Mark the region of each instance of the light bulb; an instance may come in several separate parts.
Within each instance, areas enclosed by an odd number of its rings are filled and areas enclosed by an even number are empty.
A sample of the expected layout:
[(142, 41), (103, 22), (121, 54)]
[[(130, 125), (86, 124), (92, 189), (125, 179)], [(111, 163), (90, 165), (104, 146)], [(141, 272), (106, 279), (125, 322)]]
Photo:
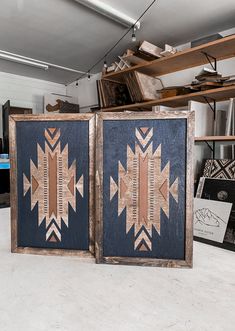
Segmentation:
[(133, 26), (132, 38), (132, 42), (136, 42), (136, 36), (135, 31), (136, 33), (136, 28), (137, 27)]
[(132, 34), (132, 42), (136, 42), (136, 36), (134, 32)]

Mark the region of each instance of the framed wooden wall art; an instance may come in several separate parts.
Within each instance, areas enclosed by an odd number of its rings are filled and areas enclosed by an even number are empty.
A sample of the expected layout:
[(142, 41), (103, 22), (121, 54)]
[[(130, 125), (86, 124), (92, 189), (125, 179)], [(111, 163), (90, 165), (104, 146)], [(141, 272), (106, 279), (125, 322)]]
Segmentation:
[(96, 259), (98, 263), (128, 264), (176, 267), (192, 267), (192, 257), (193, 233), (192, 229), (193, 179), (193, 171), (192, 152), (194, 136), (194, 113), (186, 111), (174, 111), (166, 112), (162, 111), (158, 113), (102, 113), (98, 115), (96, 164), (97, 168), (96, 177), (96, 199), (98, 203), (96, 207)]
[(94, 254), (94, 151), (95, 125), (95, 116), (91, 114), (57, 115), (18, 115), (10, 117), (10, 144), (11, 166), (11, 218), (12, 252), (40, 254), (69, 255), (77, 255), (88, 257)]

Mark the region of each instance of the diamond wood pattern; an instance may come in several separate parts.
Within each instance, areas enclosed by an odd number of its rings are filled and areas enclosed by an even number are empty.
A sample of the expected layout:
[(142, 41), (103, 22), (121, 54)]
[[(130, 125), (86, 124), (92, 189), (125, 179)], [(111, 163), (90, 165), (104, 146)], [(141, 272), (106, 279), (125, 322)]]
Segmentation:
[(61, 241), (61, 221), (69, 228), (68, 215), (68, 204), (76, 211), (76, 190), (83, 198), (83, 174), (77, 181), (76, 176), (76, 160), (74, 160), (71, 166), (68, 165), (68, 143), (62, 150), (60, 139), (60, 129), (54, 128), (45, 129), (44, 135), (45, 137), (45, 147), (44, 152), (38, 143), (37, 146), (37, 154), (38, 162), (37, 167), (31, 159), (30, 164), (30, 179), (27, 178), (25, 174), (23, 174), (24, 182), (24, 196), (31, 188), (31, 211), (38, 203), (38, 227), (45, 219), (46, 223), (46, 229), (45, 240), (52, 242)]
[(194, 112), (174, 111), (163, 111), (158, 113), (137, 112), (133, 113), (102, 113), (97, 116), (96, 187), (97, 200), (96, 205), (96, 262), (101, 263), (154, 266), (181, 267), (192, 267), (192, 234), (193, 167), (192, 156), (194, 129)]
[(161, 235), (161, 210), (163, 210), (166, 216), (169, 217), (169, 205), (170, 193), (178, 204), (178, 178), (176, 178), (170, 187), (170, 160), (162, 170), (161, 153), (161, 143), (155, 151), (153, 147), (153, 128), (135, 128), (136, 143), (133, 151), (129, 145), (127, 147), (127, 167), (125, 169), (121, 162), (118, 163), (118, 183), (110, 176), (110, 202), (118, 191), (118, 215), (120, 215), (126, 207), (126, 234), (134, 227), (134, 237), (135, 235), (134, 246), (134, 250), (145, 251), (152, 251), (152, 228), (155, 228), (159, 235)]
[(91, 114), (57, 114), (55, 115), (43, 115), (11, 116), (10, 121), (11, 138), (10, 142), (11, 154), (11, 200), (15, 202), (11, 203), (11, 251), (17, 253), (27, 253), (49, 255), (66, 255), (91, 258), (94, 252), (94, 168), (95, 152), (94, 148), (95, 138), (95, 116)]

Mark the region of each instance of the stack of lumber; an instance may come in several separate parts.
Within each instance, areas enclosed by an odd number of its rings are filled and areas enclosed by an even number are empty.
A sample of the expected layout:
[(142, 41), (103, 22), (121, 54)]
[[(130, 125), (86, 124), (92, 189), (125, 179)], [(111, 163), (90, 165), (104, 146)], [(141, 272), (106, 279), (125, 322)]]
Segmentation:
[(147, 101), (153, 100), (158, 98), (158, 94), (157, 91), (161, 85), (160, 84), (159, 80), (153, 77), (144, 74), (137, 71), (133, 71), (125, 74), (124, 79), (129, 91), (130, 96), (133, 103)]

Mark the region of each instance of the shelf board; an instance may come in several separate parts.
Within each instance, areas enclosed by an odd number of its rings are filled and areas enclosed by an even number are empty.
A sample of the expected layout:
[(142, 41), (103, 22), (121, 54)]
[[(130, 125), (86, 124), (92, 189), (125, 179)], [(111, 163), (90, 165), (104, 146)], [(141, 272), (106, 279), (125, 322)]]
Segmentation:
[(205, 52), (211, 56), (215, 57), (217, 60), (221, 60), (235, 56), (235, 34), (218, 40), (214, 41), (192, 48), (181, 51), (167, 57), (163, 57), (150, 62), (137, 65), (130, 68), (125, 69), (121, 71), (109, 73), (103, 76), (104, 79), (111, 79), (121, 81), (125, 73), (135, 70), (137, 70), (143, 73), (153, 76), (159, 76), (194, 67), (209, 63), (204, 53)]
[(151, 110), (151, 107), (157, 105), (161, 105), (175, 108), (180, 107), (184, 107), (188, 105), (188, 102), (192, 100), (205, 103), (206, 102), (205, 97), (213, 100), (220, 101), (226, 100), (230, 98), (235, 97), (235, 85), (231, 86), (211, 89), (210, 90), (193, 93), (171, 97), (138, 103), (127, 105), (115, 107), (103, 108), (102, 111), (105, 112), (111, 112), (129, 110)]
[(195, 142), (210, 141), (235, 141), (235, 136), (204, 136), (200, 137), (195, 137)]

